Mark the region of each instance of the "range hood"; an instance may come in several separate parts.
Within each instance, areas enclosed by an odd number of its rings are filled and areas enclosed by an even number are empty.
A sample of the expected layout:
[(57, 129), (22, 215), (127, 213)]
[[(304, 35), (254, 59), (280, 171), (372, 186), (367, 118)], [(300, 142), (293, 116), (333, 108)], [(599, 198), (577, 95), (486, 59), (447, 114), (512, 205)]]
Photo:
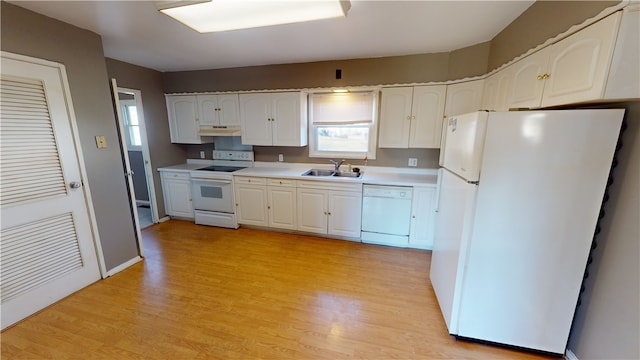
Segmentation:
[(198, 134), (200, 136), (241, 136), (241, 131), (240, 127), (232, 127), (220, 126), (218, 127), (214, 126), (212, 127), (200, 127)]

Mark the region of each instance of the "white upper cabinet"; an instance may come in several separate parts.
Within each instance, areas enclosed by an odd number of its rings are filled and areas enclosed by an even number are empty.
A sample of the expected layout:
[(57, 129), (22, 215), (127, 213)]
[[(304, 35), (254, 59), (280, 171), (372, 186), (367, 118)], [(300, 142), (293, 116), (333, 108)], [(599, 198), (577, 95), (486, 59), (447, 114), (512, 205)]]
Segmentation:
[(174, 143), (200, 144), (213, 141), (211, 137), (202, 137), (198, 135), (199, 127), (198, 103), (196, 95), (166, 95), (166, 99), (171, 142)]
[(609, 71), (604, 99), (640, 99), (640, 3), (636, 3), (635, 5), (626, 7), (623, 11), (615, 48)]
[(197, 95), (198, 108), (199, 112), (199, 124), (200, 128), (225, 127), (240, 127), (239, 104), (238, 94), (221, 94), (217, 95)]
[(306, 94), (299, 92), (277, 92), (273, 93), (261, 93), (239, 94), (242, 143), (246, 145), (281, 146), (307, 146), (307, 101)]
[(489, 77), (485, 79), (483, 94), (483, 103), (482, 108), (483, 110), (504, 111), (508, 111), (509, 107), (508, 102), (508, 98), (511, 91), (513, 76), (513, 67), (509, 66), (493, 74)]
[(543, 77), (547, 67), (549, 48), (545, 48), (537, 52), (520, 60), (511, 66), (513, 68), (512, 73), (512, 84), (511, 93), (509, 97), (508, 104), (508, 108), (530, 108), (540, 106), (544, 85)]
[(480, 110), (482, 109), (483, 92), (484, 84), (484, 80), (475, 80), (472, 81), (448, 85), (447, 90), (444, 115), (444, 117), (464, 114)]
[(508, 108), (528, 108), (545, 107), (601, 99), (603, 96), (621, 14), (617, 12), (554, 44), (520, 60), (513, 65), (513, 84)]
[(602, 98), (610, 65), (621, 16), (620, 11), (551, 46), (550, 50), (547, 76), (542, 101), (543, 107)]
[(441, 124), (444, 112), (446, 85), (424, 86), (389, 88), (382, 88), (379, 147), (384, 148), (436, 148), (440, 147)]

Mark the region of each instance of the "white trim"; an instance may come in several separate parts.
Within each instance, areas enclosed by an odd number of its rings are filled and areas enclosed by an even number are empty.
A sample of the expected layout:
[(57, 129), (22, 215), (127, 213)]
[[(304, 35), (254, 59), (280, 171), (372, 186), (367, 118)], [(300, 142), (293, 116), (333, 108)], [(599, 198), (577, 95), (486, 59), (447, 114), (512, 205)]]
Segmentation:
[(145, 171), (145, 175), (147, 183), (147, 188), (152, 216), (152, 220), (154, 223), (158, 221), (159, 216), (158, 212), (156, 191), (155, 188), (155, 184), (153, 180), (153, 167), (152, 165), (147, 134), (143, 103), (141, 91), (134, 89), (119, 87), (118, 91), (133, 93), (137, 104), (137, 108), (140, 125), (142, 146), (141, 147)]
[(159, 219), (158, 223), (162, 223), (167, 221), (171, 219), (169, 216), (165, 216), (165, 217)]
[(136, 205), (139, 206), (149, 206), (150, 208), (150, 201), (144, 200), (137, 200), (136, 198)]
[(580, 360), (577, 357), (571, 350), (567, 349), (564, 358), (567, 360)]
[(77, 156), (81, 179), (83, 184), (82, 189), (85, 195), (85, 200), (89, 218), (90, 226), (93, 236), (93, 241), (101, 277), (105, 279), (107, 272), (97, 225), (97, 221), (94, 208), (84, 159), (81, 145), (79, 132), (76, 119), (65, 66), (63, 64), (42, 59), (22, 55), (4, 51), (0, 51), (1, 56), (7, 58), (30, 63), (58, 68), (60, 72), (61, 81), (63, 86), (64, 96), (68, 106), (68, 112), (72, 135)]
[(136, 257), (125, 262), (108, 271), (106, 275), (106, 277), (108, 277), (112, 276), (117, 273), (143, 260), (143, 258), (139, 256)]
[(124, 163), (124, 172), (125, 180), (127, 181), (129, 190), (129, 202), (133, 219), (134, 229), (136, 236), (136, 243), (139, 255), (143, 255), (141, 228), (137, 211), (137, 207), (131, 167), (128, 152), (128, 144), (126, 127), (122, 113), (122, 106), (119, 97), (119, 90), (116, 79), (112, 77), (111, 82), (111, 88), (116, 115), (118, 135), (120, 140), (120, 148), (122, 152)]

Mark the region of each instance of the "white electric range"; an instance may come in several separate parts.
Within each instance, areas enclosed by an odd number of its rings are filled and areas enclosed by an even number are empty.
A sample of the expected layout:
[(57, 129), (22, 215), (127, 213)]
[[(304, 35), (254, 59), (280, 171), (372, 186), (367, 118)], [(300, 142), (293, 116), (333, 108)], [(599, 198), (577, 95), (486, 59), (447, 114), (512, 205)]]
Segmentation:
[(192, 199), (196, 224), (238, 229), (238, 225), (235, 213), (235, 208), (233, 184), (233, 172), (244, 168), (253, 166), (254, 156), (253, 151), (213, 150), (213, 165), (190, 171)]

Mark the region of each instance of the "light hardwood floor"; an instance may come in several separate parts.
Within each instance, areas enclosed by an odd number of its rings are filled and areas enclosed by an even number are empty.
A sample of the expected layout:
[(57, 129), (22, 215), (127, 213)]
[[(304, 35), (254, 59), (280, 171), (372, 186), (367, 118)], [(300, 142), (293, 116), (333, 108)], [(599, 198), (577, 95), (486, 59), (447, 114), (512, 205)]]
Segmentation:
[(448, 335), (428, 278), (430, 252), (369, 245), (329, 239), (248, 229), (231, 230), (194, 225), (188, 222), (172, 220), (143, 230), (145, 260), (114, 276), (94, 284), (68, 297), (2, 333), (2, 359), (62, 358), (77, 359), (257, 359), (541, 359), (545, 357), (503, 348), (460, 341)]

